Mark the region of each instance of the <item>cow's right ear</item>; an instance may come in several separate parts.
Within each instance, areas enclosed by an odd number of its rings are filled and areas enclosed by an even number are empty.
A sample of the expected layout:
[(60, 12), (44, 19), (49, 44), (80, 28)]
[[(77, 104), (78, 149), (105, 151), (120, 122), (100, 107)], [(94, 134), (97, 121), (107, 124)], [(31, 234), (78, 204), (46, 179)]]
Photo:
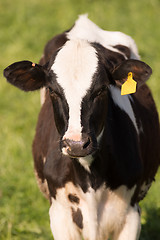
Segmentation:
[(45, 86), (46, 84), (48, 74), (44, 67), (38, 64), (33, 63), (29, 61), (21, 61), (19, 62), (14, 63), (5, 69), (4, 70), (4, 75), (6, 78), (8, 82), (24, 91), (32, 91), (37, 90)]

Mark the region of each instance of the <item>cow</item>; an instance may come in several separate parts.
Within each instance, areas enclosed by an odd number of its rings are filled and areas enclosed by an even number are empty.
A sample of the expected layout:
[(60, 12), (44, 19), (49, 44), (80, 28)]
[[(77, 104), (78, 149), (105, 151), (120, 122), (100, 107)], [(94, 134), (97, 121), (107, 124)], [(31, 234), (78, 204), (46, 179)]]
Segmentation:
[[(47, 43), (42, 57), (39, 64), (28, 61), (24, 61), (13, 63), (4, 70), (4, 75), (9, 83), (27, 92), (41, 89), (43, 93), (42, 105), (37, 124), (35, 137), (33, 143), (33, 152), (35, 171), (41, 191), (50, 201), (50, 225), (55, 240), (105, 240), (110, 238), (114, 240), (135, 240), (139, 238), (141, 228), (139, 203), (146, 195), (155, 177), (160, 161), (160, 132), (158, 115), (152, 95), (146, 83), (152, 73), (151, 67), (141, 61), (134, 41), (131, 37), (120, 32), (104, 31), (88, 19), (86, 15), (81, 15), (72, 28), (56, 36)], [(134, 91), (127, 90), (127, 94), (121, 95), (121, 88), (127, 83), (130, 89), (129, 75), (136, 86)]]

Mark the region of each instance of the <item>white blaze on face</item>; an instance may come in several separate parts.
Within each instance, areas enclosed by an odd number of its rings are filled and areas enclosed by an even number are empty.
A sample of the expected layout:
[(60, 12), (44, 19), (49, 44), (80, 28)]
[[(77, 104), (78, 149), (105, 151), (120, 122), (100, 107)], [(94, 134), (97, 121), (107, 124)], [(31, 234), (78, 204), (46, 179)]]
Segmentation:
[(81, 105), (83, 97), (85, 96), (92, 83), (93, 76), (96, 71), (98, 63), (98, 59), (96, 55), (96, 51), (88, 42), (84, 40), (80, 40), (76, 39), (77, 40), (71, 40), (66, 42), (66, 43), (63, 47), (58, 53), (56, 57), (55, 61), (51, 69), (52, 69), (57, 76), (57, 81), (64, 91), (65, 96), (69, 107), (69, 119), (68, 128), (63, 138), (68, 138), (76, 141), (80, 141), (81, 137), (81, 132), (82, 128), (81, 123)]

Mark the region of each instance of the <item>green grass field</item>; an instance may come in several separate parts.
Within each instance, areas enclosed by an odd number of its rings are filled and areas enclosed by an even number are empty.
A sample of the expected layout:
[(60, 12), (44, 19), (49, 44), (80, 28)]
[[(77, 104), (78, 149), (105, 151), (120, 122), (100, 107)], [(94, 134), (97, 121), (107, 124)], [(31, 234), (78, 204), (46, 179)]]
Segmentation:
[[(6, 82), (2, 74), (4, 68), (15, 61), (24, 60), (30, 60), (34, 62), (38, 62), (42, 54), (45, 43), (54, 35), (59, 33), (71, 27), (79, 14), (88, 12), (90, 19), (103, 28), (109, 30), (118, 30), (130, 35), (134, 38), (138, 46), (142, 60), (147, 62), (153, 69), (153, 74), (148, 83), (152, 90), (159, 111), (160, 113), (160, 86), (159, 82), (160, 72), (160, 16), (159, 12), (160, 8), (160, 0), (136, 0), (132, 1), (122, 0), (60, 0), (1, 0), (0, 3), (0, 154), (0, 240), (31, 240), (35, 239), (44, 240), (52, 240), (49, 224), (49, 215), (48, 217), (49, 203), (44, 199), (37, 186), (34, 176), (31, 146), (40, 107), (39, 92), (27, 93), (22, 92), (8, 84)], [(142, 227), (141, 240), (160, 240), (160, 173), (156, 176), (156, 181), (153, 185), (147, 196), (141, 205), (142, 209)]]

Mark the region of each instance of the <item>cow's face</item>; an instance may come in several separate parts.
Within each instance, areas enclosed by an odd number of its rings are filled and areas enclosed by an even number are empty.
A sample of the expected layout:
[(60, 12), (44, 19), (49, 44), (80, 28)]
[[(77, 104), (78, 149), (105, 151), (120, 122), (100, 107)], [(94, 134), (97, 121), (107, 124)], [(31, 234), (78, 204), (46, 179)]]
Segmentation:
[(147, 80), (151, 73), (150, 67), (144, 63), (137, 60), (125, 60), (113, 70), (108, 63), (109, 62), (106, 55), (105, 49), (82, 40), (70, 40), (54, 55), (46, 66), (42, 66), (26, 61), (15, 63), (4, 70), (4, 75), (9, 82), (23, 90), (28, 91), (32, 91), (45, 86), (49, 89), (54, 111), (55, 120), (57, 129), (61, 136), (61, 149), (63, 154), (73, 157), (84, 157), (96, 151), (98, 138), (103, 132), (107, 111), (107, 98), (108, 86), (112, 84), (120, 86), (126, 79), (129, 71), (133, 72), (133, 77), (139, 84)]
[(97, 146), (97, 139), (103, 129), (104, 121), (107, 109), (107, 87), (109, 83), (109, 77), (106, 72), (104, 66), (100, 63), (100, 59), (97, 54), (96, 49), (87, 42), (76, 40), (74, 41), (68, 41), (64, 47), (59, 51), (53, 60), (49, 63), (50, 79), (48, 86), (53, 105), (54, 112), (57, 128), (62, 138), (61, 147), (63, 153), (75, 157), (85, 156), (96, 150)]

